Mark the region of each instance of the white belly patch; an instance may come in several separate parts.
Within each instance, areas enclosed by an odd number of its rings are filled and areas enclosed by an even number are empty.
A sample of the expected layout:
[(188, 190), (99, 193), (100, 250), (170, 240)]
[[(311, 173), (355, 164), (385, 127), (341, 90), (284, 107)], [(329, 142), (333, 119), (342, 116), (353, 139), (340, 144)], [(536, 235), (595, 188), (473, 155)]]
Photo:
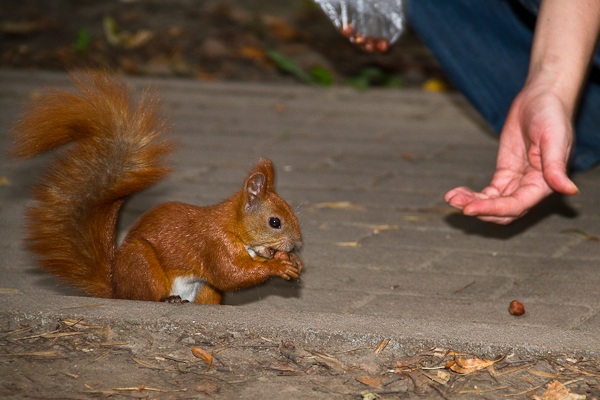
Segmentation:
[(190, 302), (194, 302), (197, 296), (199, 291), (204, 283), (204, 279), (199, 279), (192, 277), (177, 277), (173, 282), (170, 295), (173, 296), (179, 296), (182, 300), (186, 300)]

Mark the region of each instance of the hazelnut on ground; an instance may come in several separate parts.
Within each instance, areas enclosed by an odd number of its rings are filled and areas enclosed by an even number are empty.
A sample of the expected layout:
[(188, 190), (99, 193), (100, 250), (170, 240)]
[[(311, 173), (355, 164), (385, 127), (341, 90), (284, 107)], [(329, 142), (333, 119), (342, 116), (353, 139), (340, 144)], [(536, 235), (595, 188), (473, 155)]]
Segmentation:
[(515, 300), (510, 303), (509, 308), (509, 313), (512, 315), (519, 316), (524, 314), (525, 313), (525, 309), (523, 304), (518, 301)]

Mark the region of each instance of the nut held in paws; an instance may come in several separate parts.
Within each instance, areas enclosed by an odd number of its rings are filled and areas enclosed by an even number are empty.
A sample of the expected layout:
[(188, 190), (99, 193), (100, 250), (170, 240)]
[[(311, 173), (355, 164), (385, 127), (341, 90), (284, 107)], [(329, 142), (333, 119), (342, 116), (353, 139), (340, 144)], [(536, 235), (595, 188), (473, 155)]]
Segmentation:
[(288, 253), (282, 251), (278, 251), (274, 254), (274, 258), (279, 259), (286, 260), (290, 260), (290, 257)]

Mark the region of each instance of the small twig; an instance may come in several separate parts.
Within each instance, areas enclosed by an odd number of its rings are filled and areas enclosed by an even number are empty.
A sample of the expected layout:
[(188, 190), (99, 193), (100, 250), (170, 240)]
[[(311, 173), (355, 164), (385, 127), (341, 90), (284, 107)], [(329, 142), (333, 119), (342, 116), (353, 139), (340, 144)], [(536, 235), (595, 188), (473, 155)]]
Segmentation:
[(368, 350), (373, 349), (373, 346), (366, 346), (368, 347), (352, 348), (354, 349), (344, 350), (332, 353), (333, 354), (342, 354), (349, 353), (357, 351)]
[(137, 359), (132, 357), (132, 360), (142, 366), (146, 368), (164, 371), (178, 371), (175, 369), (171, 369), (157, 366), (147, 362), (143, 360)]
[(531, 388), (527, 390), (517, 393), (511, 394), (505, 394), (505, 397), (519, 396), (525, 394), (529, 393), (538, 389), (542, 387), (541, 386), (537, 386), (532, 388)]
[(462, 390), (457, 393), (461, 394), (470, 394), (468, 393), (474, 394), (491, 392), (508, 388), (510, 386), (501, 386), (501, 387), (486, 389), (480, 389), (466, 390)]
[(140, 385), (139, 387), (121, 388), (112, 388), (112, 390), (119, 391), (144, 391), (142, 390), (161, 392), (165, 393), (177, 391), (184, 391), (187, 389), (174, 390), (170, 391), (166, 390), (147, 387), (143, 386), (145, 385)]
[(62, 308), (60, 309), (61, 311), (64, 310), (78, 309), (82, 308), (95, 307), (103, 306), (105, 304), (98, 303), (97, 304), (83, 305), (71, 307)]
[(507, 368), (509, 370), (503, 370), (497, 371), (497, 376), (502, 376), (513, 373), (518, 371), (529, 367), (534, 365), (534, 363), (528, 362), (528, 363), (517, 367), (513, 367)]
[[(63, 328), (41, 334), (18, 338), (15, 340), (22, 340), (35, 338), (42, 337), (46, 338), (54, 336), (51, 336), (62, 332), (69, 328), (73, 327), (83, 320), (83, 316), (81, 318), (67, 326), (63, 327)], [(72, 332), (72, 334), (81, 334), (78, 332)]]
[(475, 279), (474, 281), (459, 289), (453, 292), (452, 295), (455, 295), (459, 293), (468, 288), (476, 283)]
[(105, 357), (112, 352), (110, 351), (112, 350), (108, 350), (101, 354), (93, 360), (87, 365), (90, 365), (96, 362)]
[(565, 386), (581, 381), (585, 379), (583, 378), (580, 378), (576, 379), (563, 383), (564, 387)]
[(35, 328), (32, 327), (27, 327), (25, 328), (21, 328), (10, 331), (0, 335), (0, 338), (7, 338), (7, 337), (21, 334), (25, 333), (30, 332)]
[(54, 350), (49, 350), (47, 351), (43, 351), (27, 353), (16, 353), (0, 354), (0, 357), (49, 357), (56, 358), (63, 357), (61, 354)]
[(374, 351), (375, 354), (378, 355), (386, 348), (389, 343), (391, 339), (384, 339), (380, 341), (380, 342), (376, 347)]
[(435, 390), (444, 400), (449, 400), (449, 399), (442, 390), (435, 385), (430, 383), (429, 382), (429, 386)]

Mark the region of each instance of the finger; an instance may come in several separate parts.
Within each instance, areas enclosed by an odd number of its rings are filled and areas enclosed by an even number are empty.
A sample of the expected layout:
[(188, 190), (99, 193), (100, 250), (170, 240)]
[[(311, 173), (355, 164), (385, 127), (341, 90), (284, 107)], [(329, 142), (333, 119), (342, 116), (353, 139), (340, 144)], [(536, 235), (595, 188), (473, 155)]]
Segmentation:
[(291, 261), (293, 262), (295, 267), (297, 268), (299, 274), (302, 271), (303, 265), (301, 261), (297, 256), (292, 253), (289, 253)]
[(542, 173), (546, 183), (551, 189), (560, 193), (571, 195), (577, 194), (579, 191), (574, 183), (567, 177), (567, 162), (571, 147), (572, 141), (570, 133), (571, 131), (570, 124), (557, 129), (563, 133), (562, 140), (545, 136), (542, 137), (539, 147)]
[(560, 193), (571, 195), (577, 194), (579, 191), (575, 184), (568, 178), (566, 163), (567, 156), (566, 154), (568, 147), (549, 144), (540, 147), (543, 178), (551, 189)]
[(469, 193), (473, 193), (469, 188), (465, 187), (457, 187), (447, 192), (444, 196), (444, 200), (449, 203), (450, 199), (451, 199), (457, 195), (464, 195)]
[(577, 187), (568, 177), (566, 173), (566, 167), (564, 163), (546, 161), (542, 158), (543, 174), (544, 179), (550, 188), (555, 191), (561, 193), (568, 195), (574, 195), (579, 193), (579, 189)]
[(448, 200), (448, 204), (454, 208), (459, 210), (463, 210), (465, 206), (472, 202), (475, 199), (471, 196), (462, 194), (457, 194)]
[(288, 279), (295, 278), (293, 279), (297, 279), (299, 276), (298, 272), (296, 268), (291, 268), (287, 270), (286, 269), (286, 274), (288, 277)]
[(448, 204), (457, 209), (462, 210), (466, 206), (474, 201), (478, 200), (487, 199), (494, 195), (498, 195), (498, 191), (494, 188), (489, 187), (484, 189), (481, 193), (475, 192), (468, 188), (464, 187), (459, 187), (447, 193), (444, 197)]
[(522, 188), (512, 195), (506, 196), (502, 196), (491, 199), (476, 200), (464, 207), (463, 214), (471, 216), (510, 218), (516, 218), (520, 217), (546, 196), (533, 190), (529, 190)]
[(515, 221), (518, 218), (510, 217), (494, 217), (482, 216), (478, 216), (477, 218), (482, 221), (489, 222), (501, 225), (507, 225)]

